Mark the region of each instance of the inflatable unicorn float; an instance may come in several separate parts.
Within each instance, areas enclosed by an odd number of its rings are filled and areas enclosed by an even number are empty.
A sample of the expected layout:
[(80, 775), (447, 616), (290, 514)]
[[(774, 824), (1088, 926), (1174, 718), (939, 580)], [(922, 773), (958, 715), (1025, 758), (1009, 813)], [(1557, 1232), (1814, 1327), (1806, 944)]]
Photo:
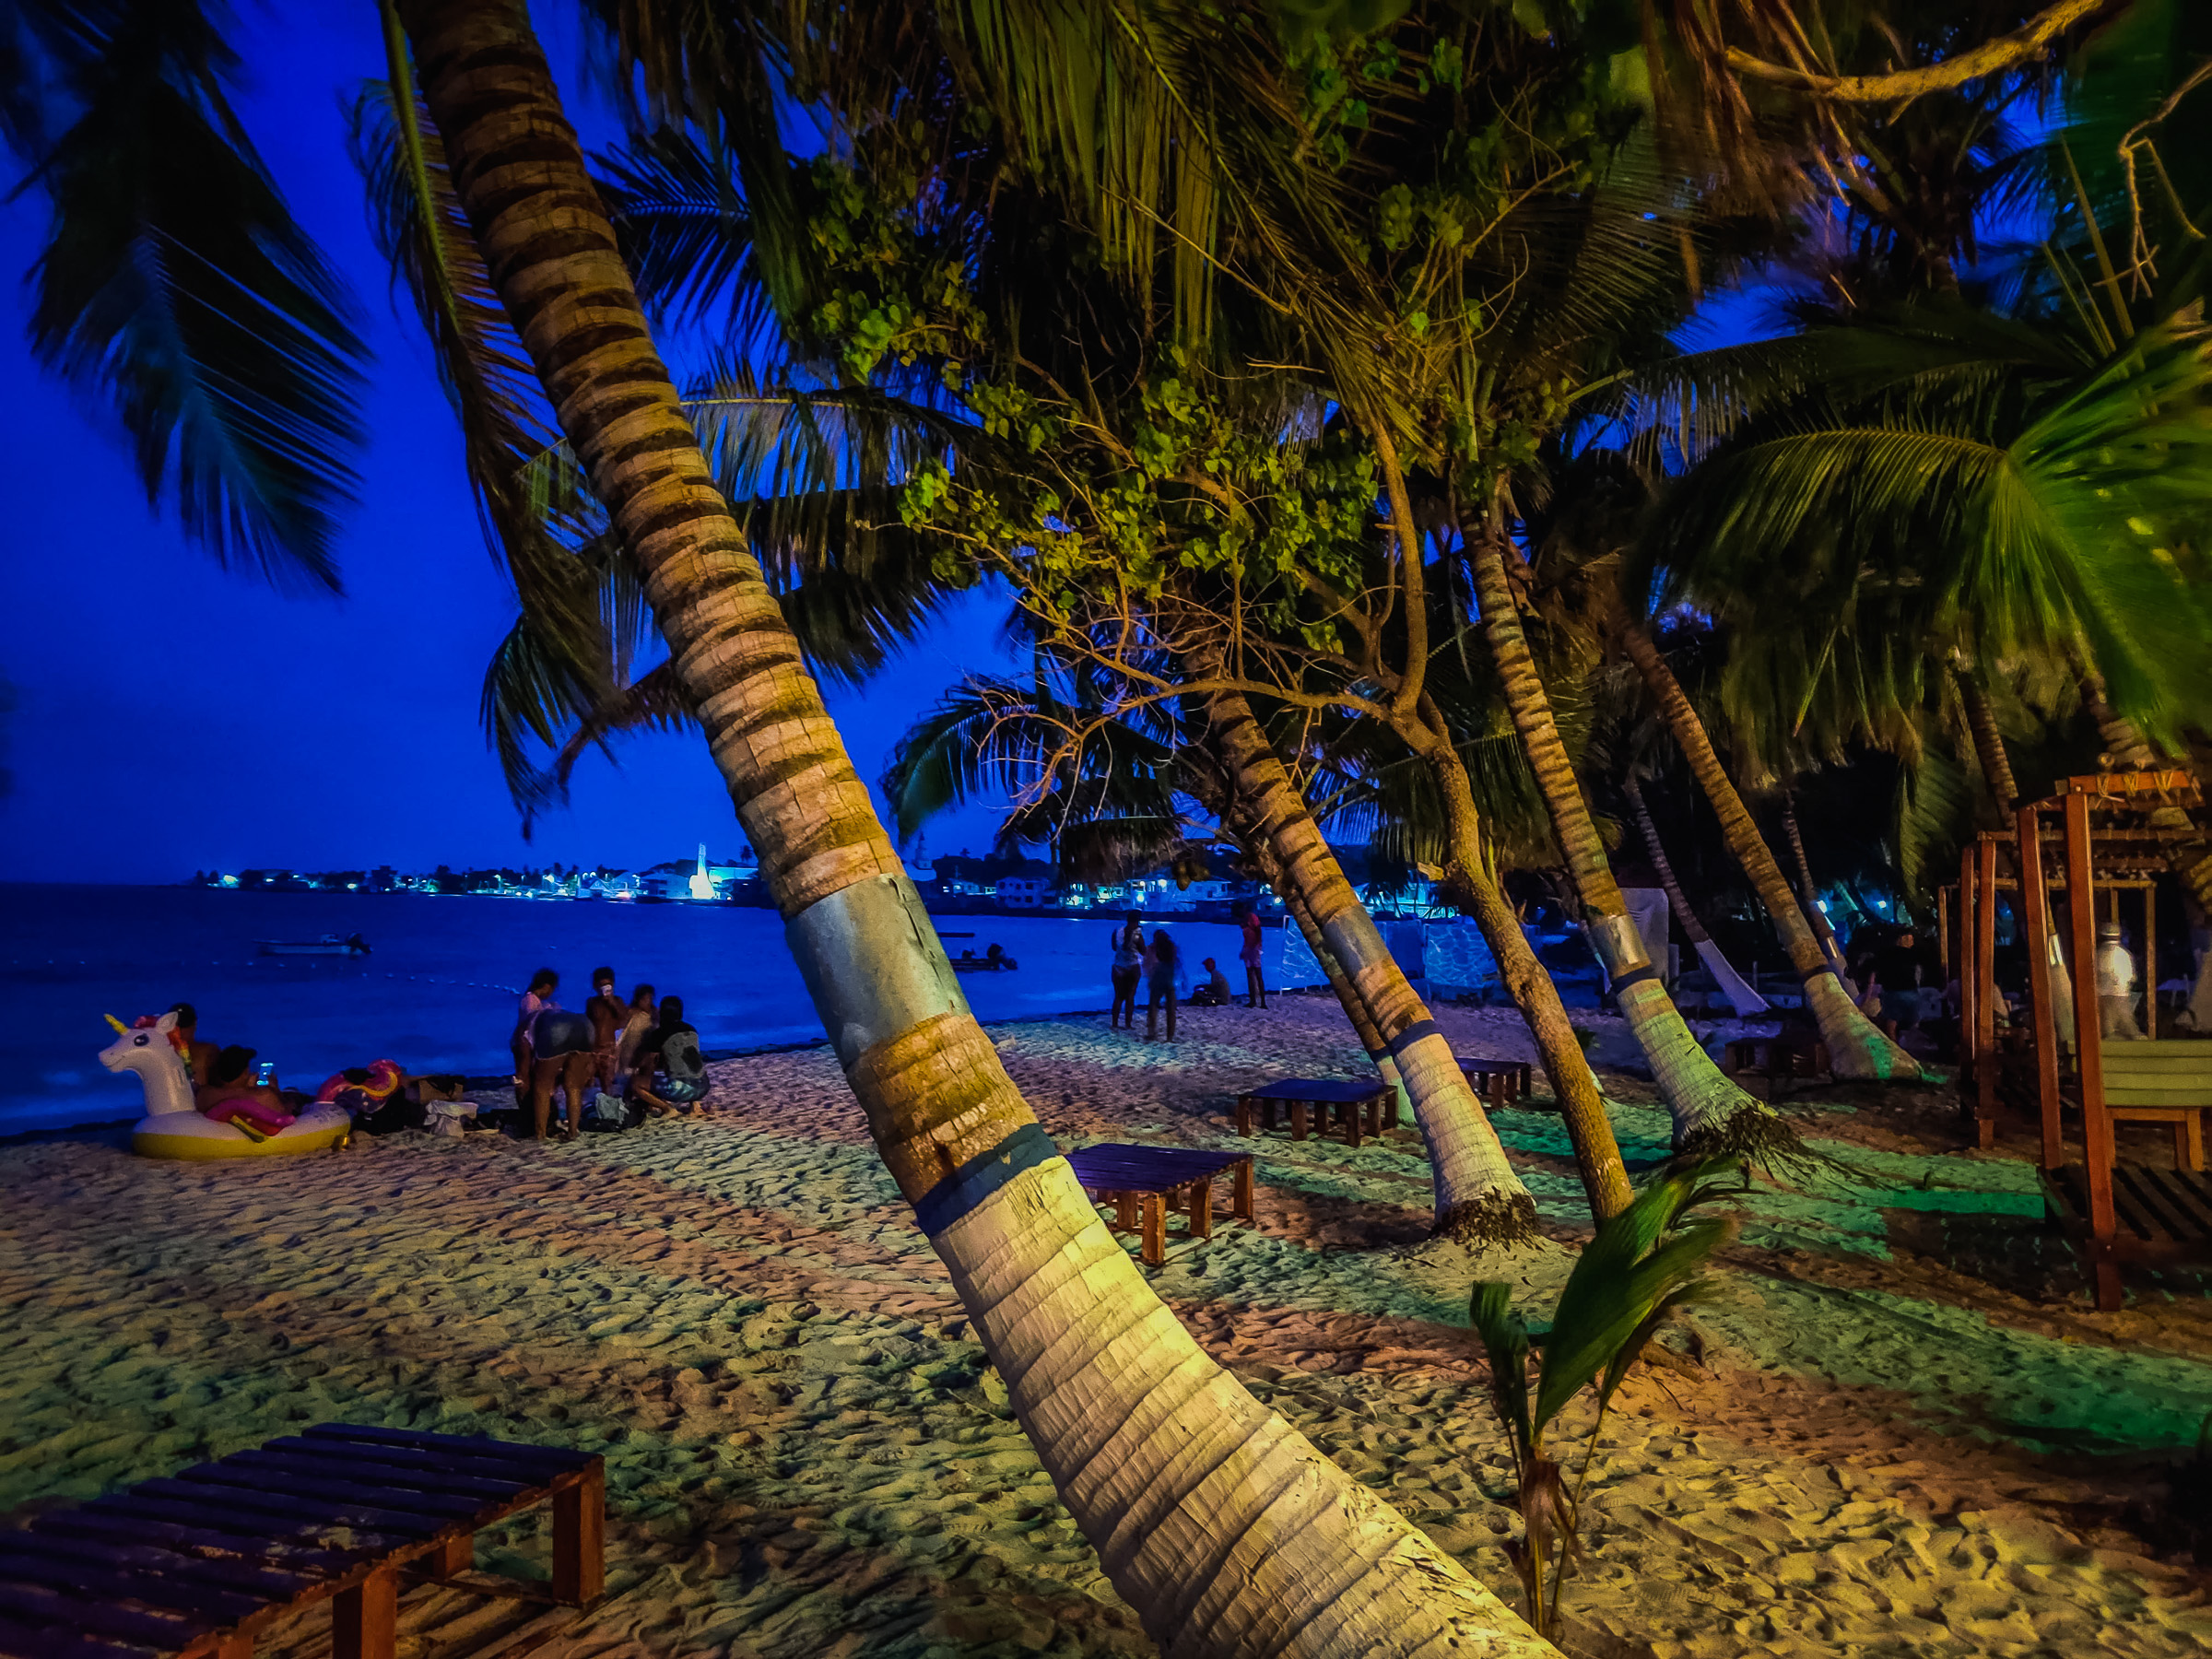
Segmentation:
[(344, 1108), (325, 1103), (310, 1104), (288, 1126), (265, 1134), (206, 1116), (195, 1108), (188, 1063), (176, 1035), (174, 1012), (127, 1026), (112, 1015), (105, 1017), (118, 1036), (98, 1057), (110, 1072), (134, 1072), (142, 1083), (148, 1113), (133, 1129), (133, 1149), (142, 1156), (177, 1159), (206, 1159), (294, 1154), (325, 1149), (342, 1141), (350, 1131), (351, 1116)]

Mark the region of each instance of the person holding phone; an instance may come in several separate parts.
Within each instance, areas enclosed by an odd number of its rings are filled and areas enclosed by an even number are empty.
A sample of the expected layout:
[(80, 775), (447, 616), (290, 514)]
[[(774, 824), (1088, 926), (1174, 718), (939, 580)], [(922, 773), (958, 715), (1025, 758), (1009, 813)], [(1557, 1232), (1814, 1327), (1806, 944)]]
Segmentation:
[(209, 1067), (209, 1082), (194, 1090), (195, 1108), (214, 1122), (237, 1124), (245, 1134), (272, 1135), (296, 1121), (276, 1088), (274, 1062), (255, 1063), (255, 1051), (237, 1044), (223, 1048)]

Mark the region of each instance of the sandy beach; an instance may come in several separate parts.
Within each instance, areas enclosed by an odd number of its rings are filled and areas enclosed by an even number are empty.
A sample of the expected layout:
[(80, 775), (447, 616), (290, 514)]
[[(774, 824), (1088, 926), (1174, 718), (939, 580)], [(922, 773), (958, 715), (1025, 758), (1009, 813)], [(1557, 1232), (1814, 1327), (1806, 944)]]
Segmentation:
[[(1009, 1414), (935, 1258), (885, 1173), (826, 1047), (718, 1063), (713, 1107), (696, 1118), (557, 1147), (404, 1135), (298, 1161), (167, 1166), (81, 1140), (0, 1151), (0, 1510), (78, 1500), (331, 1418), (592, 1447), (608, 1463), (610, 1600), (544, 1653), (573, 1659), (1149, 1653), (1152, 1646), (1105, 1581)], [(1959, 1151), (1949, 1090), (1810, 1087), (1786, 1105), (1822, 1163), (1790, 1187), (1758, 1186), (1712, 1303), (1675, 1335), (1680, 1368), (1637, 1370), (1603, 1429), (1587, 1504), (1590, 1566), (1566, 1591), (1568, 1649), (1598, 1659), (1753, 1654), (2184, 1655), (2212, 1645), (2206, 1578), (2171, 1537), (2167, 1473), (2212, 1412), (2212, 1319), (2200, 1280), (2135, 1277), (2126, 1312), (2092, 1312), (2071, 1253), (2045, 1227), (2025, 1140), (1989, 1155)], [(1465, 1314), (1472, 1280), (1508, 1276), (1546, 1306), (1587, 1222), (1559, 1119), (1531, 1109), (1495, 1117), (1555, 1242), (1497, 1260), (1427, 1241), (1427, 1163), (1410, 1130), (1366, 1146), (1234, 1137), (1226, 1107), (1239, 1086), (1288, 1075), (1372, 1075), (1332, 999), (1293, 994), (1265, 1011), (1185, 1009), (1181, 1042), (1146, 1045), (1088, 1016), (993, 1028), (1010, 1071), (1064, 1147), (1099, 1139), (1240, 1146), (1257, 1153), (1258, 1222), (1198, 1243), (1175, 1231), (1156, 1285), (1212, 1353), (1510, 1601), (1504, 1457)], [(1667, 1119), (1630, 1076), (1618, 1021), (1589, 1017), (1631, 1170), (1665, 1155)], [(1438, 1018), (1463, 1053), (1529, 1053), (1512, 1011), (1440, 1008)], [(480, 1547), (481, 1565), (542, 1572), (543, 1538), (526, 1523)]]

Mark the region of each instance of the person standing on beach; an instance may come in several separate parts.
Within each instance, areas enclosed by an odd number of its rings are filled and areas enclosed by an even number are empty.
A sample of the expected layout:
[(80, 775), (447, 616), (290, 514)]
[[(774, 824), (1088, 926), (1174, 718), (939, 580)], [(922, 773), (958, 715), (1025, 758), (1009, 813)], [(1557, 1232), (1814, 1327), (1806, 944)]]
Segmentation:
[(1157, 1039), (1159, 1016), (1164, 999), (1166, 1013), (1166, 1041), (1174, 1041), (1176, 1035), (1176, 1008), (1177, 977), (1180, 967), (1179, 948), (1164, 927), (1155, 927), (1146, 959), (1148, 988), (1147, 1041)]
[(534, 1139), (547, 1139), (551, 1120), (552, 1095), (558, 1087), (565, 1096), (566, 1111), (565, 1139), (575, 1140), (581, 1131), (583, 1087), (594, 1069), (591, 1021), (583, 1015), (548, 1006), (539, 1012), (530, 1029), (532, 1063), (530, 1094)]
[(530, 1087), (534, 1076), (532, 1037), (536, 1019), (541, 1013), (559, 1006), (555, 997), (559, 982), (559, 973), (548, 968), (541, 968), (533, 975), (528, 986), (519, 1000), (518, 1021), (510, 1040), (514, 1064), (514, 1085), (518, 1089)]
[(1110, 1014), (1110, 1030), (1121, 1024), (1124, 1009), (1128, 1027), (1133, 1030), (1137, 988), (1141, 979), (1145, 947), (1145, 939), (1138, 912), (1130, 912), (1123, 927), (1115, 935), (1112, 960), (1112, 1006)]
[(595, 968), (592, 975), (593, 994), (584, 1010), (592, 1027), (596, 1082), (601, 1091), (611, 1090), (615, 1086), (619, 1042), (629, 1010), (615, 994), (616, 975), (611, 967)]
[(1264, 931), (1255, 905), (1248, 904), (1243, 907), (1240, 920), (1243, 939), (1241, 956), (1245, 971), (1247, 988), (1247, 1007), (1265, 1008), (1265, 994), (1263, 971)]

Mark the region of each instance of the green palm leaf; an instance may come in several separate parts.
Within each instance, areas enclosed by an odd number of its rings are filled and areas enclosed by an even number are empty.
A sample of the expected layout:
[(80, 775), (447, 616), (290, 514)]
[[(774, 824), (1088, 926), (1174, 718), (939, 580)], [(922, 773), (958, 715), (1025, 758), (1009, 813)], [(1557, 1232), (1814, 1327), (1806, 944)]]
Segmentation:
[(0, 69), (6, 130), (51, 208), (47, 242), (32, 271), (31, 344), (43, 365), (109, 406), (127, 436), (148, 499), (173, 504), (187, 534), (222, 563), (254, 569), (269, 581), (337, 591), (337, 516), (355, 496), (362, 347), (341, 280), (297, 225), (227, 101), (234, 59), (199, 6), (132, 0), (69, 5), (49, 1), (19, 11)]

